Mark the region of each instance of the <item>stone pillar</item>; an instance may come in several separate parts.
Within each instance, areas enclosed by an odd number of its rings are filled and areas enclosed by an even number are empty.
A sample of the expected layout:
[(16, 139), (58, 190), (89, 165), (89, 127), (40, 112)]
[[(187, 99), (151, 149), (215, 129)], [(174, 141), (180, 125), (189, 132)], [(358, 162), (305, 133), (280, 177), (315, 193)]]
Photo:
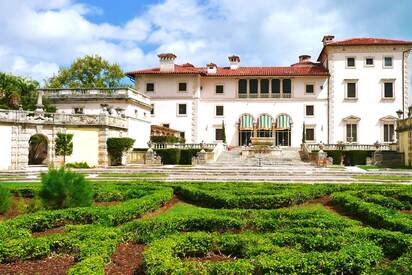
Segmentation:
[(255, 123), (253, 123), (253, 137), (257, 137), (257, 124)]
[(100, 166), (107, 167), (109, 164), (109, 159), (107, 149), (107, 142), (106, 144), (109, 135), (109, 131), (107, 127), (106, 127), (99, 129), (99, 133), (98, 158), (98, 165)]

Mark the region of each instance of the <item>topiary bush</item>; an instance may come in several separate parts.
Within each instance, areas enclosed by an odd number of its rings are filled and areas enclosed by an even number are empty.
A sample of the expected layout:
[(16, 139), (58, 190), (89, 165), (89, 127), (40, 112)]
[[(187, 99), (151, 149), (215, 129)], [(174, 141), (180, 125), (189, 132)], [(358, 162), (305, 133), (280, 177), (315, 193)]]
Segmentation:
[(107, 149), (110, 156), (111, 161), (111, 165), (118, 166), (116, 165), (121, 165), (123, 153), (131, 149), (135, 141), (134, 139), (125, 137), (126, 138), (108, 138), (107, 143)]
[(88, 164), (87, 162), (73, 162), (71, 163), (66, 163), (65, 166), (67, 168), (75, 168), (86, 169), (91, 168)]
[(6, 213), (9, 209), (11, 205), (12, 201), (12, 197), (10, 191), (0, 186), (0, 214), (2, 214)]
[(80, 207), (91, 206), (93, 201), (93, 193), (91, 184), (85, 179), (84, 175), (66, 170), (63, 168), (57, 169), (50, 169), (48, 172), (41, 175), (42, 186), (39, 194), (43, 202), (45, 207), (52, 209), (57, 209), (73, 207)]

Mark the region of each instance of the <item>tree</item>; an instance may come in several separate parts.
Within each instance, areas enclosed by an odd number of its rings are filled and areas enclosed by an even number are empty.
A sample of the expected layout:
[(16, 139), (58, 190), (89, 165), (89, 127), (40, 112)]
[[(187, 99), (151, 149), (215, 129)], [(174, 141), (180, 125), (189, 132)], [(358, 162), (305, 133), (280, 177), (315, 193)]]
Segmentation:
[[(39, 82), (26, 78), (6, 73), (0, 72), (0, 109), (14, 109), (16, 110), (20, 108), (20, 106), (25, 110), (30, 110), (32, 111), (36, 109), (37, 98), (38, 96), (37, 90), (39, 87)], [(51, 105), (47, 98), (44, 98), (43, 103), (44, 107), (47, 112), (55, 112), (55, 107)]]
[(306, 138), (305, 133), (306, 135), (305, 130), (305, 123), (303, 123), (303, 127), (302, 138), (302, 144), (305, 144), (306, 142)]
[(72, 140), (73, 138), (73, 134), (71, 134), (57, 133), (57, 137), (55, 141), (56, 143), (55, 149), (56, 155), (61, 156), (63, 156), (63, 162), (65, 165), (66, 157), (66, 156), (70, 156), (73, 152), (73, 144)]
[(121, 165), (123, 153), (126, 152), (132, 148), (135, 141), (134, 139), (125, 137), (123, 138), (108, 138), (107, 141), (107, 148), (109, 155), (110, 153), (111, 161), (111, 165)]
[(75, 172), (67, 171), (63, 168), (57, 169), (51, 169), (46, 173), (42, 173), (41, 178), (42, 186), (39, 195), (46, 207), (52, 209), (58, 209), (72, 207), (81, 207), (90, 206), (93, 201), (93, 192), (91, 184), (85, 179), (84, 175)]
[(223, 143), (227, 144), (226, 143), (226, 139), (225, 126), (223, 119), (222, 121), (222, 125), (223, 139)]
[(111, 64), (100, 56), (96, 55), (88, 55), (84, 57), (76, 59), (71, 65), (70, 67), (64, 68), (60, 68), (58, 74), (52, 77), (47, 81), (46, 86), (48, 88), (112, 88), (126, 86), (121, 84), (121, 79), (125, 76), (118, 64)]

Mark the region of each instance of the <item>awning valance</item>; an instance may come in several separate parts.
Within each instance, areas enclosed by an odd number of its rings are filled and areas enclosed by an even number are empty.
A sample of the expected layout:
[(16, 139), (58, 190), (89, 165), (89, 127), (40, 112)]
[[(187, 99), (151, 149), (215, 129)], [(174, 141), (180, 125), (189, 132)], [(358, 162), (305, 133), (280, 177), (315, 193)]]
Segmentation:
[(273, 118), (269, 115), (265, 114), (261, 114), (258, 119), (257, 126), (258, 129), (261, 130), (268, 130), (272, 129), (273, 122)]
[(253, 130), (253, 123), (254, 119), (252, 115), (248, 114), (243, 114), (240, 118), (239, 125), (239, 129), (242, 130)]
[(276, 127), (279, 129), (289, 129), (290, 127), (290, 120), (289, 116), (285, 114), (282, 114), (278, 116), (276, 122)]

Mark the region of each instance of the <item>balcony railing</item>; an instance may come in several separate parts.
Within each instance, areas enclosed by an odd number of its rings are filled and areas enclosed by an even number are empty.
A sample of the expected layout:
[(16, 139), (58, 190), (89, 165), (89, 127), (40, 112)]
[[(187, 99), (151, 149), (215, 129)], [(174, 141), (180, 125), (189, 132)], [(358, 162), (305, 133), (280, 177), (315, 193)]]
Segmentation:
[(43, 91), (44, 96), (52, 100), (71, 99), (90, 99), (95, 98), (99, 99), (108, 98), (113, 99), (118, 98), (122, 98), (131, 99), (150, 105), (150, 98), (146, 95), (142, 94), (135, 90), (130, 88), (100, 88), (98, 89), (41, 89), (38, 91)]
[[(353, 144), (347, 143), (349, 144), (322, 144), (323, 148), (323, 150), (328, 151), (335, 150), (352, 151), (350, 150), (369, 151), (374, 151), (378, 150), (382, 151), (386, 151), (390, 150), (390, 145), (388, 144), (379, 144), (375, 145), (365, 144)], [(312, 151), (316, 151), (320, 150), (320, 144), (306, 144), (307, 148)]]
[(158, 143), (153, 143), (153, 145), (152, 145), (154, 149), (200, 149), (213, 150), (216, 146), (216, 144), (210, 143), (190, 143), (182, 144), (178, 143), (174, 144)]
[(106, 126), (110, 127), (128, 129), (128, 124), (127, 119), (119, 117), (108, 116), (104, 114), (98, 115), (70, 114), (50, 113), (42, 113), (30, 111), (14, 110), (0, 110), (0, 122), (18, 123), (33, 124), (54, 125), (89, 126)]

